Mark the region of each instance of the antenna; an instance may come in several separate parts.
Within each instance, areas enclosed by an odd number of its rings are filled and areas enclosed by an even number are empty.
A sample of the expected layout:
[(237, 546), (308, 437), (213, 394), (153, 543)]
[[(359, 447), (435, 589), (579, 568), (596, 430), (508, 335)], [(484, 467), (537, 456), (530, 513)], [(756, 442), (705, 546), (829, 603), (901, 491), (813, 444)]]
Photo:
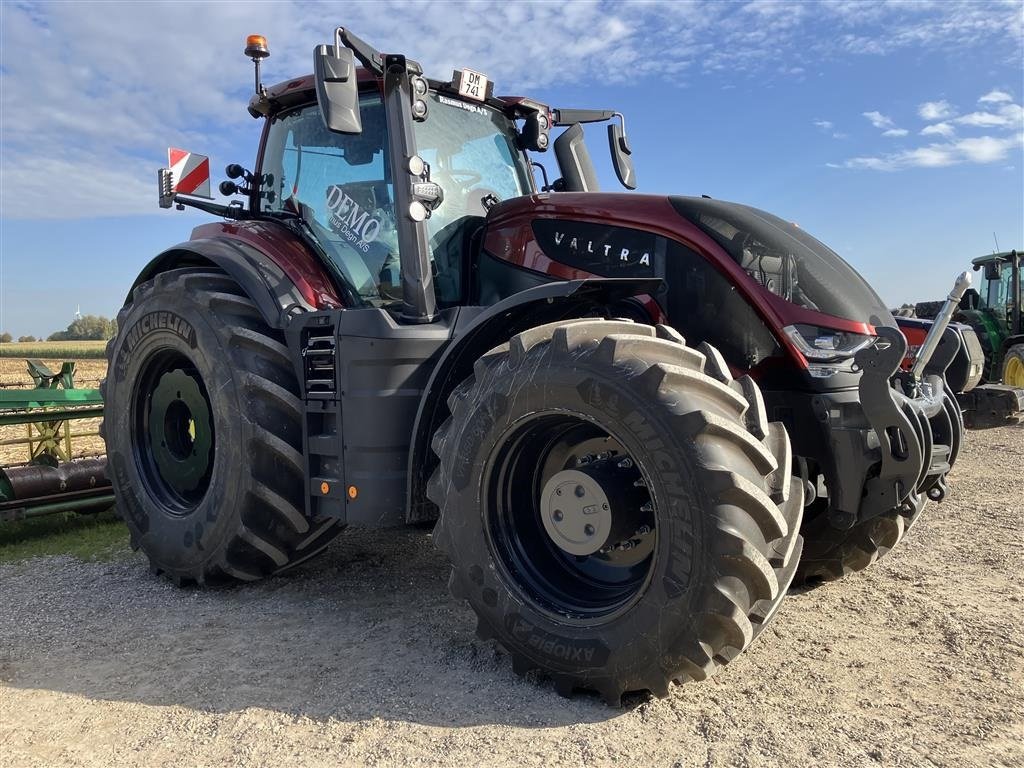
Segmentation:
[(995, 232), (993, 232), (993, 236), (995, 244), (996, 250), (993, 252), (998, 254), (999, 250), (998, 240)]

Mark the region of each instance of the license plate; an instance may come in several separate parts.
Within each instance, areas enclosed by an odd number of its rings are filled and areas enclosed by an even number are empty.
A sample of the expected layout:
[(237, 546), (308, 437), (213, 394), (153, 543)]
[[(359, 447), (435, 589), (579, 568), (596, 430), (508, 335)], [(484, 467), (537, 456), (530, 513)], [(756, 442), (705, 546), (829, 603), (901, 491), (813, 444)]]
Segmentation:
[(460, 74), (458, 86), (458, 92), (461, 96), (478, 101), (484, 101), (487, 93), (488, 78), (481, 73), (467, 69), (463, 69)]

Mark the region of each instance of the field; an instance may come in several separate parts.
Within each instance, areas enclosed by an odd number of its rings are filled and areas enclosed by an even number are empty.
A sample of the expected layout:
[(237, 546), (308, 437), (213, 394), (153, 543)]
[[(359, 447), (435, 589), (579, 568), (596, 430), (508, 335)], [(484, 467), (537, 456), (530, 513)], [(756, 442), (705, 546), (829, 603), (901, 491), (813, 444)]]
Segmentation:
[(633, 698), (615, 710), (588, 696), (561, 699), (547, 680), (518, 679), (502, 649), (474, 639), (471, 611), (446, 594), (447, 566), (425, 530), (347, 531), (320, 557), (286, 575), (253, 585), (210, 591), (180, 589), (150, 574), (144, 557), (128, 550), (123, 526), (102, 519), (76, 530), (60, 527), (58, 547), (46, 528), (25, 529), (0, 552), (0, 766), (164, 767), (191, 766), (495, 766), (837, 766), (855, 768), (886, 766), (1024, 766), (1024, 572), (1020, 551), (1024, 530), (1024, 426), (969, 433), (943, 504), (931, 505), (901, 547), (863, 573), (820, 588), (790, 593), (774, 623), (747, 652), (707, 683), (674, 687), (668, 699)]
[[(84, 359), (77, 352), (66, 356), (44, 357), (43, 361), (54, 373), (58, 372), (64, 360), (77, 360), (74, 380), (77, 387), (96, 388), (106, 373), (106, 359)], [(0, 357), (0, 387), (31, 387), (33, 383), (24, 360), (34, 356), (29, 354), (22, 357)], [(96, 435), (90, 435), (73, 441), (73, 455), (80, 456), (100, 454), (104, 449), (102, 440)], [(90, 345), (95, 349), (98, 344), (102, 354), (104, 342), (47, 342), (42, 345), (16, 344), (0, 345), (5, 350), (13, 348), (36, 349), (57, 355), (55, 350), (65, 345)], [(27, 447), (19, 446), (0, 446), (0, 464), (6, 465), (27, 460)], [(25, 437), (28, 429), (25, 425), (0, 426), (0, 441)], [(72, 422), (73, 433), (95, 433), (99, 426), (100, 419), (87, 419)]]
[(47, 341), (16, 343), (0, 343), (0, 358), (17, 358), (21, 359), (38, 358), (61, 361), (66, 360), (103, 359), (105, 355), (106, 341)]

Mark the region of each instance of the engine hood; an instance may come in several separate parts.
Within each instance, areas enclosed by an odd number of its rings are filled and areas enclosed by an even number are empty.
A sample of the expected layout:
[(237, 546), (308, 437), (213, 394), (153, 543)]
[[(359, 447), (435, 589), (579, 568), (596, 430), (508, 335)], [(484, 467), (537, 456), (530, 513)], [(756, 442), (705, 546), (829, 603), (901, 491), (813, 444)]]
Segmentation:
[[(780, 325), (803, 323), (871, 333), (871, 326), (895, 325), (890, 312), (870, 285), (838, 254), (793, 223), (750, 206), (707, 198), (619, 193), (544, 193), (507, 200), (491, 209), (488, 216), (488, 231), (507, 235), (501, 243), (488, 239), (507, 253), (493, 252), (500, 257), (517, 251), (530, 250), (529, 235), (523, 234), (525, 224), (544, 219), (585, 223), (622, 231), (623, 235), (641, 233), (664, 237), (699, 252), (726, 274), (750, 296), (751, 302), (774, 315)], [(546, 252), (550, 263), (543, 270), (561, 276), (559, 253)], [(593, 272), (602, 276), (628, 276), (616, 270)]]
[(503, 202), (491, 209), (488, 216), (488, 223), (498, 226), (525, 216), (538, 216), (548, 218), (565, 218), (583, 221), (608, 221), (671, 236), (678, 230), (679, 216), (673, 208), (668, 196), (627, 193), (605, 193), (599, 192), (577, 193), (540, 193), (511, 199)]

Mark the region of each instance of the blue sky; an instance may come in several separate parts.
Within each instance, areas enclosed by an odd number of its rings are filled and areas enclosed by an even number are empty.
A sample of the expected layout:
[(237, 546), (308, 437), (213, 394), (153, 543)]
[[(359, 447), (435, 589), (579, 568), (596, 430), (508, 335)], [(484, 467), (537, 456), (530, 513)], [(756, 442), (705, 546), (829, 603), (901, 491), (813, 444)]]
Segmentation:
[[(245, 112), (252, 81), (251, 64), (241, 53), (247, 33), (266, 34), (273, 55), (265, 64), (265, 81), (274, 82), (311, 70), (311, 47), (330, 39), (334, 25), (344, 24), (381, 49), (400, 50), (423, 63), (428, 75), (443, 78), (465, 65), (491, 75), (498, 92), (530, 95), (556, 106), (615, 108), (626, 113), (641, 192), (699, 194), (749, 203), (791, 219), (830, 245), (857, 267), (889, 303), (940, 297), (971, 258), (994, 249), (993, 232), (1003, 249), (1024, 247), (1024, 2), (684, 2), (662, 3), (276, 3), (0, 3), (0, 329), (19, 335), (44, 335), (65, 327), (79, 304), (83, 313), (114, 315), (138, 270), (161, 249), (181, 241), (208, 216), (157, 209), (154, 171), (166, 162), (166, 145), (176, 145), (210, 155), (217, 183), (227, 162), (252, 166), (260, 125)], [(600, 127), (590, 142), (606, 189), (616, 189)]]

